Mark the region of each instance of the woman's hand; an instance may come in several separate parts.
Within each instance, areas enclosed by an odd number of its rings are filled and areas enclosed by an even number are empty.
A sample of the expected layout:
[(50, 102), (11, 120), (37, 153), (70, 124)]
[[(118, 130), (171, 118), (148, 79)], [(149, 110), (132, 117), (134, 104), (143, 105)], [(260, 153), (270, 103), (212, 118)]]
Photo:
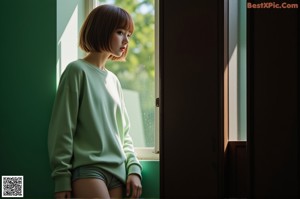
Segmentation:
[(59, 192), (55, 193), (55, 198), (58, 199), (70, 199), (71, 197), (71, 192), (69, 191), (65, 191), (67, 192)]
[(140, 197), (142, 193), (142, 189), (141, 180), (139, 176), (135, 174), (130, 174), (127, 179), (126, 190), (126, 195), (127, 197), (131, 196), (131, 198), (138, 198)]

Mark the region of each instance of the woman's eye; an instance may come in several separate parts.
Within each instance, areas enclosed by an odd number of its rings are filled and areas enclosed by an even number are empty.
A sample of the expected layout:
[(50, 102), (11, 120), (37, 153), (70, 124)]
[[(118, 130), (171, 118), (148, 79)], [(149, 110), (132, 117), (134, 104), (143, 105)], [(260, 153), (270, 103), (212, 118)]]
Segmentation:
[(120, 35), (121, 35), (125, 34), (121, 31), (118, 31), (116, 32)]
[(126, 37), (130, 38), (132, 34), (130, 33), (125, 32), (125, 31), (120, 30), (116, 32), (118, 33), (117, 34), (122, 36), (125, 35), (126, 35)]

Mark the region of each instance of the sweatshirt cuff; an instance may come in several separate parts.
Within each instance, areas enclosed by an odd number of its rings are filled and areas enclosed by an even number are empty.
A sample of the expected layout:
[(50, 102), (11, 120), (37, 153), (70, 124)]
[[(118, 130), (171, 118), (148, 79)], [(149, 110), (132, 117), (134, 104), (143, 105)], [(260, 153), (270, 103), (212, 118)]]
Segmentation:
[(55, 185), (55, 192), (71, 191), (72, 190), (71, 185), (71, 180), (69, 176), (64, 176), (60, 177), (56, 177), (54, 181)]
[(138, 165), (134, 164), (130, 166), (128, 170), (128, 175), (132, 174), (136, 174), (137, 175), (142, 179), (141, 171), (141, 167)]

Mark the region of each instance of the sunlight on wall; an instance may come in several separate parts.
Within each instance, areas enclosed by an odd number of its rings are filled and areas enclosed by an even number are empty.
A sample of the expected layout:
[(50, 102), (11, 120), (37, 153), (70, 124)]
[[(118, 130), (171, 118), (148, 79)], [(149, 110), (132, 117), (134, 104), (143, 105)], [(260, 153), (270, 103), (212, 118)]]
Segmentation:
[(66, 26), (64, 31), (61, 37), (58, 41), (58, 56), (57, 61), (58, 59), (57, 66), (57, 81), (59, 80), (60, 76), (65, 69), (68, 64), (73, 61), (78, 59), (78, 11), (78, 7), (77, 5), (67, 25)]
[(229, 23), (228, 31), (229, 41), (229, 68), (228, 70), (229, 74), (229, 80), (228, 84), (229, 88), (229, 113), (228, 111), (229, 117), (229, 141), (238, 141), (238, 123), (239, 125), (238, 114), (238, 72), (239, 68), (238, 61), (238, 54), (239, 50), (238, 45), (239, 41), (238, 30), (239, 13), (238, 8), (239, 0), (229, 0), (228, 9), (229, 7), (229, 13), (228, 17)]
[(236, 45), (230, 58), (229, 63), (229, 113), (229, 140), (232, 141), (237, 141), (238, 139), (238, 105), (238, 83), (237, 85), (238, 79), (238, 49)]

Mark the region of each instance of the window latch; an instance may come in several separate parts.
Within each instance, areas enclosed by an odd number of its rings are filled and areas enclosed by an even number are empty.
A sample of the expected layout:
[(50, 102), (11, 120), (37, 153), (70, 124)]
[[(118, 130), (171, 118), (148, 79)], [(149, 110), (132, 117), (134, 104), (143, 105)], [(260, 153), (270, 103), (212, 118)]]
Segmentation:
[(160, 106), (160, 102), (159, 98), (156, 98), (156, 107), (159, 107)]

